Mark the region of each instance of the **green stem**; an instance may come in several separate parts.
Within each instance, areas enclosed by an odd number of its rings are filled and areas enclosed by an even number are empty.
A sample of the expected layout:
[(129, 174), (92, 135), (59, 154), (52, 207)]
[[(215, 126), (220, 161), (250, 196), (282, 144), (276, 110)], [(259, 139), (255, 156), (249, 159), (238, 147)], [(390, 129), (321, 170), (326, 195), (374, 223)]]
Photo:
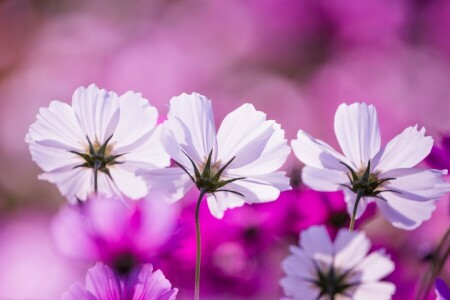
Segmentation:
[(359, 189), (358, 189), (354, 207), (353, 210), (351, 218), (350, 226), (349, 227), (349, 231), (353, 232), (355, 223), (356, 218), (357, 208), (360, 201), (363, 195), (364, 191), (365, 190)]
[(94, 192), (97, 196), (98, 190), (98, 172), (101, 166), (101, 162), (99, 160), (95, 159), (93, 167), (94, 169)]
[(201, 235), (200, 231), (199, 212), (201, 201), (204, 196), (206, 193), (206, 191), (202, 189), (199, 196), (196, 207), (195, 219), (196, 225), (196, 260), (195, 281), (195, 288), (194, 299), (197, 300), (199, 299), (200, 287), (200, 277), (201, 255)]

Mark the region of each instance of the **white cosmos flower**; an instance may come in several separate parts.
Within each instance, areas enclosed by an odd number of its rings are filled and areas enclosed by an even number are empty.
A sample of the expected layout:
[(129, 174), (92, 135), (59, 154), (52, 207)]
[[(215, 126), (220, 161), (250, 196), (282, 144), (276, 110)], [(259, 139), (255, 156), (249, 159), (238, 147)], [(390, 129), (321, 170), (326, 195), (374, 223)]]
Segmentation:
[[(172, 193), (171, 200), (178, 200), (189, 191), (194, 184), (192, 179), (196, 180), (194, 164), (201, 174), (207, 165), (208, 158), (211, 153), (209, 179), (212, 179), (223, 167), (224, 170), (220, 177), (220, 181), (235, 180), (217, 189), (211, 188), (208, 191), (207, 203), (212, 214), (218, 218), (222, 218), (226, 209), (242, 206), (245, 202), (250, 203), (257, 203), (275, 200), (281, 191), (290, 189), (289, 179), (285, 176), (285, 172), (277, 171), (283, 164), (290, 153), (290, 149), (284, 137), (284, 132), (275, 121), (267, 120), (265, 114), (256, 110), (252, 104), (244, 104), (226, 116), (216, 134), (216, 131), (211, 101), (199, 94), (195, 93), (190, 95), (184, 94), (171, 99), (168, 116), (168, 120), (164, 123), (161, 138), (166, 150), (175, 161), (186, 170), (179, 167), (153, 171), (141, 171), (147, 182), (150, 190), (163, 190), (167, 193)], [(197, 180), (196, 186), (201, 189), (202, 184)]]
[(324, 226), (314, 226), (302, 231), (300, 236), (299, 247), (292, 246), (290, 250), (292, 254), (282, 262), (282, 268), (286, 273), (286, 277), (282, 278), (280, 283), (289, 299), (308, 300), (342, 300), (346, 299), (363, 300), (389, 300), (395, 291), (395, 287), (391, 282), (379, 281), (394, 270), (394, 264), (385, 254), (383, 249), (368, 254), (371, 244), (369, 240), (363, 232), (351, 232), (346, 229), (341, 229), (338, 233), (336, 239), (332, 242)]
[[(428, 170), (413, 168), (429, 154), (433, 144), (433, 139), (425, 135), (425, 128), (418, 130), (417, 126), (407, 128), (393, 139), (385, 146), (381, 148), (381, 141), (376, 110), (374, 106), (363, 103), (355, 103), (350, 105), (341, 104), (336, 112), (334, 126), (336, 136), (344, 155), (340, 154), (323, 141), (313, 138), (306, 133), (300, 130), (296, 140), (293, 140), (291, 145), (296, 156), (306, 165), (303, 169), (302, 176), (303, 182), (315, 190), (324, 191), (330, 191), (343, 190), (348, 206), (348, 212), (352, 214), (358, 191), (363, 195), (357, 208), (357, 218), (363, 213), (368, 202), (375, 201), (383, 214), (395, 227), (409, 230), (417, 228), (422, 222), (429, 219), (435, 207), (435, 201), (450, 190), (450, 185), (442, 180), (442, 176), (447, 174), (447, 170)], [(366, 171), (367, 178), (363, 178)], [(368, 167), (370, 161), (370, 171)]]
[(69, 201), (84, 200), (94, 191), (95, 173), (97, 173), (97, 180), (98, 192), (106, 196), (123, 195), (133, 199), (144, 197), (147, 193), (146, 185), (142, 178), (134, 174), (137, 167), (147, 169), (162, 168), (169, 165), (170, 159), (159, 141), (160, 130), (157, 126), (157, 110), (153, 107), (139, 94), (130, 91), (121, 96), (98, 88), (92, 84), (87, 88), (81, 87), (76, 90), (72, 98), (72, 106), (58, 101), (51, 101), (49, 108), (41, 108), (37, 117), (37, 121), (30, 126), (26, 141), (29, 145), (32, 158), (45, 172), (38, 177), (57, 185), (60, 191)]

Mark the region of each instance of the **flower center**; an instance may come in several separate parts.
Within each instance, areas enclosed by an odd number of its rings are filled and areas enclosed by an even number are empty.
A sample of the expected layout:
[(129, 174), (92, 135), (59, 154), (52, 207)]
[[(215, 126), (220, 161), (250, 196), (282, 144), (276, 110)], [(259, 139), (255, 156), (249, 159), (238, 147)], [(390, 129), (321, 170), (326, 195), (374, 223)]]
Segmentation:
[(112, 267), (117, 273), (121, 275), (125, 275), (129, 274), (134, 267), (138, 264), (136, 257), (130, 253), (125, 252), (119, 255), (114, 259), (112, 263)]
[(194, 161), (183, 151), (184, 153), (190, 161), (194, 170), (194, 175), (190, 174), (184, 166), (175, 161), (176, 164), (180, 167), (188, 174), (190, 178), (196, 185), (199, 190), (208, 193), (212, 193), (220, 191), (224, 191), (233, 193), (244, 197), (241, 193), (234, 191), (223, 189), (222, 188), (229, 183), (233, 182), (237, 180), (243, 179), (246, 177), (241, 177), (229, 179), (224, 179), (221, 177), (226, 168), (230, 165), (235, 158), (235, 156), (223, 166), (220, 168), (221, 164), (220, 160), (213, 163), (212, 160), (212, 154), (213, 150), (211, 150), (205, 163), (200, 164), (201, 172)]
[(332, 266), (329, 271), (325, 273), (319, 270), (317, 276), (318, 274), (318, 279), (314, 283), (320, 290), (320, 296), (319, 298), (325, 295), (329, 296), (329, 300), (334, 300), (338, 294), (344, 294), (345, 290), (353, 285), (346, 283), (345, 276), (346, 278), (347, 273), (342, 274), (338, 274)]
[(124, 154), (114, 155), (110, 154), (112, 147), (108, 144), (112, 137), (112, 134), (102, 145), (96, 140), (93, 145), (88, 136), (86, 136), (89, 146), (86, 152), (87, 153), (83, 153), (75, 151), (68, 151), (70, 152), (79, 155), (85, 162), (74, 167), (75, 168), (83, 167), (86, 168), (90, 168), (94, 170), (94, 191), (97, 192), (98, 172), (99, 171), (106, 174), (112, 180), (113, 180), (107, 167), (116, 164), (124, 163), (115, 160)]
[(82, 167), (91, 168), (102, 172), (110, 176), (109, 171), (107, 167), (115, 164), (123, 163), (115, 160), (124, 154), (114, 155), (110, 154), (112, 149), (111, 145), (108, 144), (112, 137), (112, 135), (102, 144), (95, 140), (94, 145), (87, 136), (88, 146), (86, 153), (82, 153), (75, 151), (68, 151), (70, 152), (79, 155), (85, 162), (74, 167), (75, 168)]
[(376, 197), (383, 199), (378, 195), (382, 192), (388, 191), (395, 192), (391, 190), (381, 189), (384, 183), (385, 183), (396, 178), (388, 178), (378, 179), (378, 173), (371, 173), (370, 160), (369, 160), (367, 168), (356, 172), (351, 167), (346, 164), (342, 162), (341, 163), (349, 169), (350, 173), (347, 173), (350, 183), (350, 185), (343, 185), (355, 193), (359, 194), (362, 197)]
[(339, 212), (334, 212), (330, 214), (328, 218), (327, 223), (335, 228), (340, 228), (347, 224), (350, 219), (349, 215), (348, 215), (347, 211), (343, 211)]

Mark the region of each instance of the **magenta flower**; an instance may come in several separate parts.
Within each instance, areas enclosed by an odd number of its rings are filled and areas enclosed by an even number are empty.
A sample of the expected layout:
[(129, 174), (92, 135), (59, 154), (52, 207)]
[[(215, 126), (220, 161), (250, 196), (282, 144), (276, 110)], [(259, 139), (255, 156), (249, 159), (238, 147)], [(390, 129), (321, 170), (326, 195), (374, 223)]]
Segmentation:
[(441, 141), (441, 145), (440, 146), (434, 145), (430, 153), (426, 158), (425, 160), (427, 164), (431, 166), (432, 168), (441, 169), (450, 169), (450, 136), (443, 136)]
[(139, 267), (134, 268), (129, 274), (124, 276), (116, 272), (107, 266), (101, 263), (97, 263), (93, 268), (89, 269), (86, 278), (85, 286), (78, 283), (71, 286), (69, 290), (62, 296), (62, 300), (141, 300), (145, 299), (160, 300), (169, 300), (176, 299), (178, 289), (172, 287), (171, 283), (166, 279), (160, 270), (153, 271), (153, 266), (150, 264), (145, 264)]
[[(297, 233), (313, 225), (324, 225), (333, 238), (339, 229), (344, 227), (348, 227), (350, 223), (350, 217), (347, 212), (347, 207), (344, 196), (341, 192), (333, 192), (325, 193), (307, 189), (305, 190), (295, 190), (283, 192), (278, 200), (279, 204), (286, 201), (292, 202), (290, 207), (285, 211), (290, 214), (287, 218), (291, 221), (288, 222), (291, 233)], [(375, 215), (375, 206), (369, 205), (366, 212), (356, 223), (356, 228), (361, 224), (363, 224)]]
[(73, 258), (90, 261), (102, 261), (118, 269), (129, 269), (138, 263), (147, 262), (162, 248), (168, 246), (168, 241), (171, 236), (176, 225), (176, 210), (163, 201), (152, 201), (145, 199), (138, 201), (117, 201), (117, 199), (98, 196), (93, 198), (79, 206), (67, 206), (62, 208), (53, 221), (52, 230), (57, 246), (62, 253)]
[(435, 291), (437, 296), (436, 300), (450, 300), (450, 290), (446, 283), (441, 279), (439, 277), (436, 281), (435, 286)]

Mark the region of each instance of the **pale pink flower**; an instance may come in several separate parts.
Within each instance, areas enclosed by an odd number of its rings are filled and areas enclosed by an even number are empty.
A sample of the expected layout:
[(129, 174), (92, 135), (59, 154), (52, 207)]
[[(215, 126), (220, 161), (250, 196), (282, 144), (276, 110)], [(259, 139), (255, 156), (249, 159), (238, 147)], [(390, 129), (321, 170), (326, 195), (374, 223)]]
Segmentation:
[(169, 165), (169, 157), (164, 150), (159, 140), (160, 129), (157, 125), (157, 111), (139, 94), (130, 91), (121, 96), (98, 88), (92, 84), (87, 88), (81, 87), (76, 90), (72, 99), (72, 106), (58, 101), (51, 101), (49, 108), (41, 108), (37, 117), (37, 121), (31, 125), (26, 140), (29, 145), (32, 158), (45, 172), (38, 177), (57, 185), (59, 190), (71, 203), (77, 200), (84, 200), (96, 190), (106, 196), (125, 196), (132, 199), (138, 199), (146, 196), (147, 191), (145, 183), (141, 177), (135, 175), (136, 168), (151, 169), (161, 168)]
[(344, 191), (349, 213), (352, 214), (359, 193), (361, 197), (356, 212), (357, 219), (364, 211), (368, 202), (375, 201), (385, 217), (396, 227), (409, 230), (417, 228), (424, 221), (429, 219), (435, 207), (435, 201), (450, 190), (450, 185), (442, 180), (442, 176), (447, 174), (447, 170), (424, 170), (413, 167), (428, 155), (433, 144), (433, 138), (425, 136), (425, 128), (419, 130), (416, 126), (407, 128), (393, 139), (385, 146), (381, 148), (381, 139), (376, 110), (374, 106), (363, 103), (355, 103), (350, 105), (344, 104), (340, 105), (335, 116), (335, 132), (344, 155), (340, 154), (323, 141), (313, 138), (301, 130), (298, 133), (297, 139), (292, 141), (292, 147), (295, 154), (306, 166), (303, 168), (302, 177), (304, 183), (314, 189), (321, 191), (333, 191), (340, 190)]
[(394, 284), (380, 280), (394, 270), (394, 264), (386, 255), (382, 249), (368, 254), (371, 244), (364, 232), (351, 232), (344, 228), (339, 231), (335, 240), (331, 241), (325, 226), (313, 226), (302, 232), (300, 236), (299, 247), (291, 246), (291, 254), (283, 261), (282, 266), (287, 275), (280, 282), (288, 299), (315, 300), (351, 300), (389, 300), (395, 291)]
[[(208, 194), (207, 200), (210, 211), (216, 218), (222, 218), (225, 210), (230, 208), (239, 207), (246, 203), (258, 203), (272, 201), (278, 198), (281, 191), (290, 189), (289, 180), (282, 171), (276, 171), (282, 166), (291, 151), (284, 137), (284, 132), (276, 121), (266, 120), (266, 114), (256, 110), (252, 104), (244, 104), (226, 116), (217, 132), (216, 131), (211, 101), (199, 94), (194, 93), (190, 95), (185, 94), (172, 98), (170, 104), (168, 120), (164, 123), (161, 138), (166, 150), (180, 167), (160, 170), (140, 171), (146, 180), (150, 191), (155, 190), (161, 190), (170, 195), (172, 200), (179, 199), (188, 192), (195, 183), (199, 190), (205, 190)], [(206, 169), (208, 174), (203, 174)]]

